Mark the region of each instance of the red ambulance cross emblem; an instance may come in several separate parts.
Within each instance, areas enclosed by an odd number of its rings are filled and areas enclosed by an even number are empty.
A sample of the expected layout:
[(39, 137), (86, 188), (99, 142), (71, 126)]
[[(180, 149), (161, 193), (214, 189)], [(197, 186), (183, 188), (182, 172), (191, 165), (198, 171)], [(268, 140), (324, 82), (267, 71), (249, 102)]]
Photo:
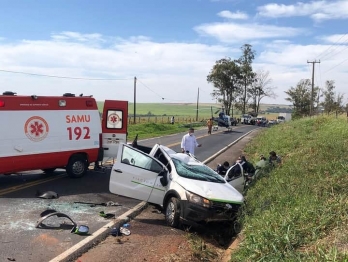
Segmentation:
[(31, 128), (30, 133), (33, 135), (35, 135), (35, 137), (39, 137), (41, 133), (42, 134), (44, 132), (43, 128), (43, 124), (38, 122), (39, 121), (36, 121), (30, 125), (30, 130)]
[(113, 116), (110, 117), (110, 121), (114, 123), (118, 121), (118, 118), (117, 117), (113, 115)]
[(49, 131), (49, 127), (47, 122), (46, 121), (46, 120), (41, 117), (37, 116), (34, 116), (29, 118), (26, 122), (24, 126), (24, 130), (27, 137), (32, 141), (36, 142), (41, 141), (47, 137)]
[(108, 122), (110, 123), (107, 123), (113, 126), (117, 125), (121, 119), (120, 118), (116, 113), (113, 113), (109, 115), (108, 118)]

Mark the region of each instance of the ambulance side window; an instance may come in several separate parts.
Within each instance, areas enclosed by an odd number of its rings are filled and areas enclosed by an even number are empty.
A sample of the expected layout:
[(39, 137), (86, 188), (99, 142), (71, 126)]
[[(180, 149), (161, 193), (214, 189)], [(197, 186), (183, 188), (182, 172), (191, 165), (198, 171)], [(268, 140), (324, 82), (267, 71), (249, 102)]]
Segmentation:
[(111, 129), (122, 129), (123, 127), (123, 122), (122, 124), (123, 116), (123, 111), (121, 110), (114, 110), (110, 109), (108, 110), (107, 111), (107, 115), (106, 128)]

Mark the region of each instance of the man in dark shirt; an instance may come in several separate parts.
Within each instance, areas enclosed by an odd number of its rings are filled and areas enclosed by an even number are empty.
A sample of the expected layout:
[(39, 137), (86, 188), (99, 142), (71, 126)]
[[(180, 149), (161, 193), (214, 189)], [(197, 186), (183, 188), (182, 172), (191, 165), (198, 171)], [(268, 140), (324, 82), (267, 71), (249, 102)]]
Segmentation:
[(220, 165), (220, 163), (217, 168), (217, 173), (224, 177), (226, 174), (226, 172), (229, 168), (230, 167), (228, 162), (226, 161), (222, 164), (224, 165)]

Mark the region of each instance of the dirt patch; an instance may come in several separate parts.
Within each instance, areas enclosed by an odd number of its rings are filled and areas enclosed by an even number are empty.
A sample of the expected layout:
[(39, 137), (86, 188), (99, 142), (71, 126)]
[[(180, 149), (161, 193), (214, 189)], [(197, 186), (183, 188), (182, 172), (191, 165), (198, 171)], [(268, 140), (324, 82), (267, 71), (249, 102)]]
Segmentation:
[(150, 204), (144, 211), (133, 220), (129, 222), (131, 235), (127, 236), (109, 236), (102, 242), (77, 259), (76, 262), (98, 262), (112, 261), (121, 262), (146, 261), (157, 262), (191, 261), (193, 262), (204, 261), (221, 262), (233, 236), (227, 233), (230, 229), (226, 230), (226, 225), (220, 224), (210, 224), (202, 229), (186, 227), (175, 229), (166, 225), (164, 215), (158, 207)]
[(165, 223), (164, 215), (154, 206), (150, 205), (144, 211), (133, 220), (129, 222), (130, 226), (131, 235), (127, 236), (110, 236), (98, 245), (93, 248), (76, 260), (80, 262), (90, 262), (121, 261), (125, 262), (142, 261), (161, 261), (165, 262), (176, 261), (202, 261), (192, 256), (193, 251), (190, 236), (186, 231), (169, 227)]

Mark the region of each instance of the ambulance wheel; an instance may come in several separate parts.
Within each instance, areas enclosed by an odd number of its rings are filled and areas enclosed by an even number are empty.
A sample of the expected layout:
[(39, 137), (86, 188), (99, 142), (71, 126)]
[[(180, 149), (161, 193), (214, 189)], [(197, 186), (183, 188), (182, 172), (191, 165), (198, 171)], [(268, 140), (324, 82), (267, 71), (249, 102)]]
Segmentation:
[(81, 177), (87, 172), (88, 168), (88, 162), (86, 158), (82, 155), (75, 155), (70, 158), (70, 159), (67, 166), (66, 167), (66, 171), (69, 176), (73, 178), (79, 178)]
[(49, 168), (47, 169), (43, 169), (44, 173), (49, 174), (53, 173), (56, 169), (57, 168)]
[(180, 204), (179, 199), (175, 198), (176, 197), (172, 197), (167, 201), (165, 209), (165, 218), (168, 225), (172, 227), (176, 228), (179, 226), (180, 222)]

